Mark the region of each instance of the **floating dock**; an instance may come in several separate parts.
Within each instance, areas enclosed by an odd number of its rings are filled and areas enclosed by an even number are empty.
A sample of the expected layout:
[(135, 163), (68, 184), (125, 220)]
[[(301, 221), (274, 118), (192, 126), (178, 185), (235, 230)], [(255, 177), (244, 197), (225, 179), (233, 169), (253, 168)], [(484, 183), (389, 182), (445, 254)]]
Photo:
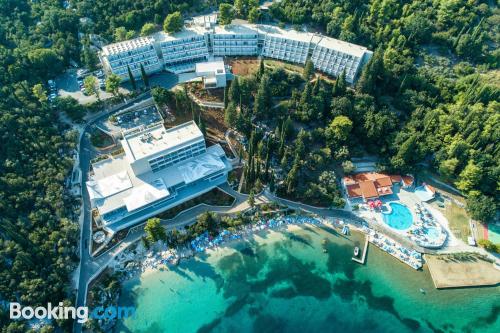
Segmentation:
[(365, 237), (365, 241), (364, 248), (363, 250), (361, 259), (360, 259), (356, 257), (352, 257), (352, 260), (358, 263), (363, 264), (365, 263), (366, 257), (369, 241), (369, 237), (367, 234)]

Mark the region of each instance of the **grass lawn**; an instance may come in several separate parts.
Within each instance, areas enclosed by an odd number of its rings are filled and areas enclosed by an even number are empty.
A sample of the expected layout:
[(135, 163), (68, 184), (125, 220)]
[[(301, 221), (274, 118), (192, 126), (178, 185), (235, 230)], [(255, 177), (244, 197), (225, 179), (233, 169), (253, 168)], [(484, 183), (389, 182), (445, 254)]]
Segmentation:
[(446, 218), (448, 219), (450, 228), (453, 233), (456, 237), (461, 239), (467, 243), (467, 237), (470, 235), (469, 218), (464, 208), (463, 208), (452, 202), (447, 202), (443, 212)]

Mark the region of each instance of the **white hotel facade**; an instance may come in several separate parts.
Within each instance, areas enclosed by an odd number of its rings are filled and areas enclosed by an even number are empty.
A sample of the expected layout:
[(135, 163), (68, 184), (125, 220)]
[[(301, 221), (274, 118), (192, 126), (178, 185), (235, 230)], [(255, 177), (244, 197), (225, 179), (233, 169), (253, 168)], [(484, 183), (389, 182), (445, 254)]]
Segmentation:
[[(149, 44), (147, 48), (136, 46), (135, 40), (112, 44), (104, 47), (101, 53), (101, 59), (105, 68), (109, 71), (120, 75), (124, 80), (128, 80), (127, 68), (123, 71), (123, 62), (115, 59), (127, 58), (130, 66), (138, 67), (145, 59), (150, 62), (148, 74), (162, 69), (177, 74), (195, 71), (195, 63), (211, 60), (215, 57), (234, 56), (259, 56), (296, 63), (304, 64), (309, 57), (317, 70), (336, 77), (345, 71), (347, 81), (351, 83), (355, 81), (361, 70), (371, 57), (373, 53), (364, 47), (318, 34), (281, 28), (269, 25), (241, 24), (233, 24), (225, 26), (218, 26), (213, 19), (208, 21), (197, 17), (179, 33), (169, 34), (160, 32), (146, 38)], [(109, 49), (117, 50), (110, 60)], [(138, 55), (131, 58), (127, 55), (131, 52)], [(134, 76), (141, 73), (133, 72)], [(144, 53), (144, 59), (139, 56)], [(157, 53), (152, 52), (153, 48)]]
[(93, 210), (94, 219), (99, 226), (112, 233), (128, 227), (209, 191), (226, 182), (228, 173), (233, 167), (219, 144), (207, 147), (203, 135), (195, 123), (191, 121), (166, 130), (162, 122), (125, 131), (121, 143), (125, 153), (92, 164), (92, 172), (86, 184)]

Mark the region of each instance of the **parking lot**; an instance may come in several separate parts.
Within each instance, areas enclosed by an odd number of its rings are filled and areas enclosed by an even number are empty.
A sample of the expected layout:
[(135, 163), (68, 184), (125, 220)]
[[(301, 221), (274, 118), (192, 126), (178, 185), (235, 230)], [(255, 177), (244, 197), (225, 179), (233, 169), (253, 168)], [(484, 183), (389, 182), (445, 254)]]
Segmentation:
[(112, 133), (114, 137), (119, 137), (122, 131), (137, 127), (143, 125), (148, 125), (152, 124), (156, 122), (162, 121), (162, 117), (153, 104), (149, 106), (143, 107), (123, 113), (121, 113), (111, 117), (107, 120), (102, 122), (99, 127), (103, 129), (108, 132)]
[[(83, 82), (84, 75), (81, 76), (81, 80), (77, 79), (77, 69), (70, 69), (63, 74), (56, 78), (56, 84), (58, 88), (58, 92), (59, 96), (63, 97), (70, 96), (76, 99), (82, 104), (88, 104), (97, 101), (96, 96), (92, 95), (86, 96), (80, 87), (80, 83), (78, 82)], [(112, 97), (112, 94), (106, 92), (103, 84), (104, 80), (104, 76), (102, 76), (100, 81), (98, 77), (98, 82), (101, 83), (100, 95), (101, 101)], [(123, 94), (129, 92), (125, 89), (121, 88), (120, 89)]]

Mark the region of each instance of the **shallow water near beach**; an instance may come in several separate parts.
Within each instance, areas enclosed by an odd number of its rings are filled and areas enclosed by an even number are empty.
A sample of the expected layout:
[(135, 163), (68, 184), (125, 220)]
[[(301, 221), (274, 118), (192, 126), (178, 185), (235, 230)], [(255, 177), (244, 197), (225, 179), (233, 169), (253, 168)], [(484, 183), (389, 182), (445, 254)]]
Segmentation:
[(263, 232), (256, 235), (249, 241), (233, 242), (230, 246), (195, 257), (169, 270), (148, 273), (124, 283), (120, 305), (136, 305), (136, 316), (120, 321), (114, 332), (154, 333), (162, 332), (379, 332), (500, 332), (500, 287), (444, 290), (435, 290), (428, 270), (416, 271), (374, 247), (369, 247), (366, 266), (351, 261), (354, 246), (363, 247), (364, 235), (356, 234), (345, 237), (330, 229), (302, 225), (286, 232)]

